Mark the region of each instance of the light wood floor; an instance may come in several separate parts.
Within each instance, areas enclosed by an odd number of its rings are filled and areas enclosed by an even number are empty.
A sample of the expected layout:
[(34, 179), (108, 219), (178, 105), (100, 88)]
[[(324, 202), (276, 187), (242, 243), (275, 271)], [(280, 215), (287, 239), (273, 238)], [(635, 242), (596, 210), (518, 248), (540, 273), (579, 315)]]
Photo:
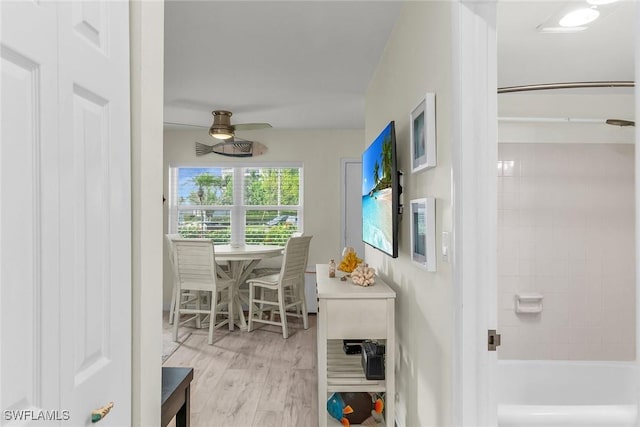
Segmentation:
[(216, 331), (213, 345), (207, 345), (207, 330), (191, 328), (192, 334), (178, 350), (162, 366), (194, 367), (194, 379), (191, 386), (191, 427), (265, 427), (312, 426), (317, 425), (316, 316), (309, 315), (309, 330), (303, 330), (301, 321), (292, 318), (289, 322), (289, 339), (283, 339), (280, 328), (268, 324), (250, 333), (236, 329), (232, 333), (224, 328)]

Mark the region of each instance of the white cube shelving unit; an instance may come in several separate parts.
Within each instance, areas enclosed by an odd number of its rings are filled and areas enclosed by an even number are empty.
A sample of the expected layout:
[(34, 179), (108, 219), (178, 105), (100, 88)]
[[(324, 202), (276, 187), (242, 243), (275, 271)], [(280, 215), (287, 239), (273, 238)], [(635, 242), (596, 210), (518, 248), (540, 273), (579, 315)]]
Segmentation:
[[(326, 410), (326, 401), (332, 392), (374, 392), (385, 393), (385, 425), (393, 427), (395, 415), (395, 331), (395, 292), (377, 276), (374, 286), (364, 287), (354, 285), (350, 280), (341, 281), (339, 277), (345, 274), (338, 271), (335, 278), (329, 278), (328, 264), (317, 264), (316, 269), (318, 308), (317, 326), (318, 342), (318, 404), (319, 426), (342, 426), (339, 422), (330, 417)], [(386, 347), (385, 380), (367, 380), (362, 369), (360, 355), (345, 355), (342, 349), (342, 339), (368, 339), (384, 341)]]

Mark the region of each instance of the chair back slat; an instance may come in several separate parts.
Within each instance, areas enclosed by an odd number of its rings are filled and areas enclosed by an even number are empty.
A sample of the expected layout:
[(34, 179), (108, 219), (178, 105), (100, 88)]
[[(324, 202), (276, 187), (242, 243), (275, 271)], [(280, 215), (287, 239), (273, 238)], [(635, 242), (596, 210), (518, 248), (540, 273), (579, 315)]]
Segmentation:
[(181, 234), (165, 234), (165, 239), (167, 246), (169, 257), (170, 264), (173, 269), (175, 263), (174, 258), (174, 254), (173, 241), (181, 238)]
[(287, 242), (284, 251), (283, 261), (280, 274), (281, 281), (298, 280), (303, 276), (307, 265), (309, 248), (312, 236), (303, 236), (299, 237), (291, 237)]
[(176, 277), (179, 282), (182, 289), (201, 290), (211, 290), (216, 282), (216, 272), (213, 242), (208, 239), (179, 239), (173, 241)]

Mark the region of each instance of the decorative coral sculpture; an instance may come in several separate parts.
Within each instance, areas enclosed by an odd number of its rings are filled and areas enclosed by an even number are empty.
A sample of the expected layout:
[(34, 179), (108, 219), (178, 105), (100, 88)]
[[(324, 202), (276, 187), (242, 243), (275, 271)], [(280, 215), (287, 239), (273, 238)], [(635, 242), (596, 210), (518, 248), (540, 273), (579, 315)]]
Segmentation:
[(354, 284), (362, 286), (369, 286), (375, 284), (375, 269), (367, 266), (369, 265), (361, 263), (355, 268), (351, 274), (351, 278)]
[(356, 268), (358, 264), (364, 261), (358, 257), (353, 247), (346, 247), (343, 252), (343, 258), (339, 265), (338, 269), (345, 272), (350, 273)]

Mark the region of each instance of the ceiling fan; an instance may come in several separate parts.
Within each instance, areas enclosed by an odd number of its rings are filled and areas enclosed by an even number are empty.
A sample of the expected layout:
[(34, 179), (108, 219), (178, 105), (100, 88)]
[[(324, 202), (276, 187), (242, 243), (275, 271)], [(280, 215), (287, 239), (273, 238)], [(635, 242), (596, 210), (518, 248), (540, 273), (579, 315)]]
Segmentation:
[[(252, 130), (268, 128), (272, 128), (272, 125), (268, 123), (253, 123), (231, 124), (230, 119), (232, 112), (225, 110), (213, 110), (212, 114), (214, 118), (213, 123), (209, 129), (209, 135), (217, 139), (223, 141), (211, 146), (196, 142), (196, 156), (202, 156), (211, 153), (234, 157), (250, 157), (263, 154), (267, 151), (267, 147), (259, 142), (246, 140), (242, 138), (235, 136), (235, 130)], [(183, 124), (168, 122), (164, 122), (165, 125), (183, 126), (199, 128), (201, 129), (206, 127), (199, 125)]]
[(224, 141), (212, 146), (210, 146), (196, 142), (196, 155), (200, 156), (212, 153), (234, 157), (249, 157), (263, 154), (267, 151), (267, 147), (258, 142), (245, 140), (235, 136), (235, 130), (252, 130), (273, 127), (268, 123), (249, 123), (232, 125), (230, 121), (232, 113), (226, 110), (214, 110), (212, 113), (214, 119), (208, 134), (214, 138)]
[(273, 127), (268, 123), (248, 123), (232, 125), (230, 119), (232, 115), (232, 112), (225, 110), (212, 110), (213, 122), (209, 130), (209, 135), (217, 139), (225, 140), (234, 137), (235, 130), (252, 130)]

